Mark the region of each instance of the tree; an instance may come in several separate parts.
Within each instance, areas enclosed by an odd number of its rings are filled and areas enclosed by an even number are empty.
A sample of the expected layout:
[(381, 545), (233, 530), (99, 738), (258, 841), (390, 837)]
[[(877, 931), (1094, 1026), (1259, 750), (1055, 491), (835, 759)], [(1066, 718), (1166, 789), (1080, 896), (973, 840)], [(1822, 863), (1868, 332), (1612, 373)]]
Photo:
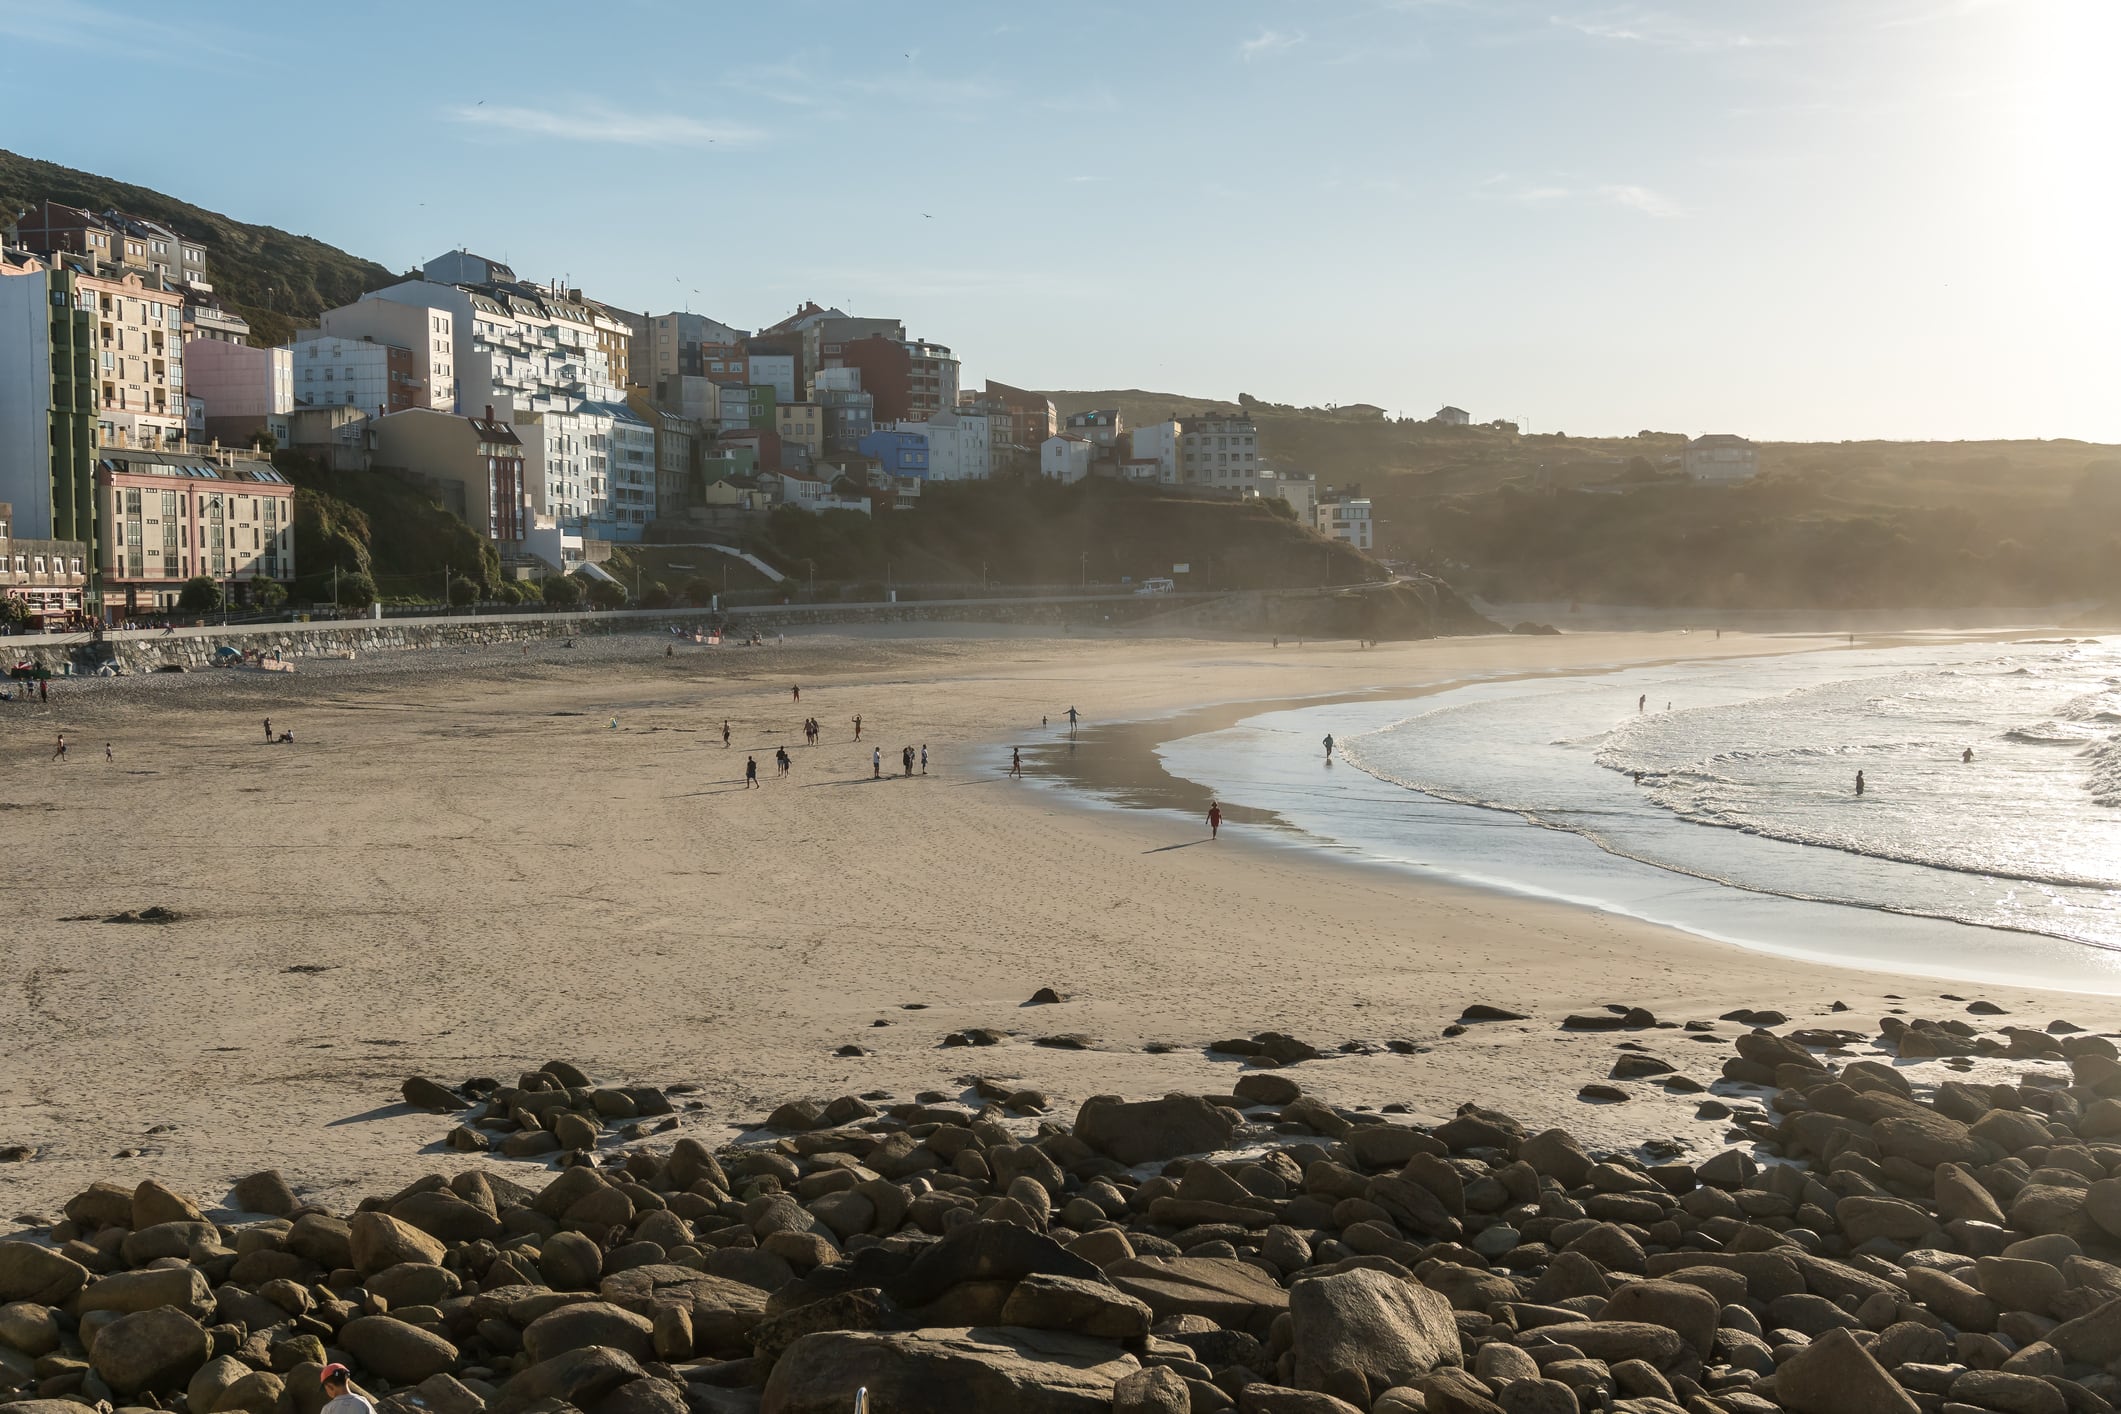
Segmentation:
[(196, 576), (183, 583), (177, 606), (180, 611), (187, 613), (206, 613), (219, 609), (223, 602), (220, 586), (213, 578), (206, 576)]
[(480, 597), (480, 587), (475, 581), (463, 576), (457, 576), (450, 581), (448, 588), (448, 603), (454, 607), (466, 607), (476, 604)]
[(372, 606), (377, 600), (376, 586), (372, 578), (365, 572), (341, 573), (337, 578), (337, 605), (363, 611)]
[(259, 578), (250, 581), (249, 594), (251, 605), (261, 609), (274, 609), (284, 604), (288, 597), (287, 590), (278, 580)]
[(601, 610), (613, 610), (625, 607), (628, 595), (622, 586), (605, 579), (585, 577), (587, 597), (592, 606)]
[(0, 590), (0, 627), (12, 632), (26, 627), (31, 617), (26, 601), (16, 596)]
[(559, 609), (573, 609), (581, 603), (582, 589), (579, 581), (568, 575), (558, 575), (546, 579), (543, 584), (542, 597), (548, 606)]
[(648, 585), (642, 593), (640, 603), (642, 608), (663, 609), (671, 607), (674, 598), (666, 584), (660, 581), (655, 581)]
[(278, 450), (277, 440), (271, 430), (262, 428), (253, 433), (250, 446), (269, 457)]

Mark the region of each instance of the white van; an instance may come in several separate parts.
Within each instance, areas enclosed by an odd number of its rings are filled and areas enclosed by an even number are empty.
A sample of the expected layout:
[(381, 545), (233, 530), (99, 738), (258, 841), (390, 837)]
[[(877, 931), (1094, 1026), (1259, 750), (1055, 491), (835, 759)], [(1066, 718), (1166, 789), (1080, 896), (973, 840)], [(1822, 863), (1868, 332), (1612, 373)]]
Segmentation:
[(1175, 580), (1168, 578), (1150, 578), (1143, 581), (1142, 585), (1134, 592), (1138, 595), (1148, 595), (1167, 594), (1175, 591)]

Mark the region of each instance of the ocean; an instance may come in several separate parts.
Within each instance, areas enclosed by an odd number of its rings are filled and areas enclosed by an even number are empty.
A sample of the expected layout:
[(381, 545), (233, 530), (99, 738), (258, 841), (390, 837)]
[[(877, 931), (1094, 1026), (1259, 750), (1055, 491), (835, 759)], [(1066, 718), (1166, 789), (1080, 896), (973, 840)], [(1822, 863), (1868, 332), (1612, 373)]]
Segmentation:
[[(1298, 706), (1163, 743), (1157, 753), (1166, 772), (1276, 821), (1289, 836), (1367, 862), (1631, 914), (1749, 947), (1925, 975), (2121, 993), (2121, 640), (2031, 638), (2010, 642), (1932, 641), (1632, 668), (1599, 674), (1476, 682), (1427, 696)], [(1332, 733), (1339, 760), (1327, 765), (1321, 739)]]

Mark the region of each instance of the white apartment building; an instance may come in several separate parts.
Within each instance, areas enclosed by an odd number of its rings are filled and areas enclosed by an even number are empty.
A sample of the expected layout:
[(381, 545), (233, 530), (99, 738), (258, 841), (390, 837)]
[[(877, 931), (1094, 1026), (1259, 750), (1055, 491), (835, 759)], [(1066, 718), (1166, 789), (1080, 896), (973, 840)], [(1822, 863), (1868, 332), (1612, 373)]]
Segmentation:
[(1088, 477), (1095, 446), (1085, 438), (1068, 434), (1056, 434), (1045, 439), (1041, 445), (1041, 476), (1067, 484), (1073, 484)]
[[(455, 363), (458, 344), (452, 313), (413, 301), (383, 298), (381, 292), (365, 295), (354, 304), (323, 312), (317, 330), (297, 333), (298, 343), (327, 335), (346, 341), (361, 341), (408, 350), (411, 360), (410, 405), (446, 411), (460, 411)], [(344, 403), (343, 397), (322, 397), (320, 388), (315, 404)], [(303, 380), (297, 367), (297, 400)], [(373, 401), (356, 406), (374, 407)]]
[(236, 441), (246, 431), (264, 427), (268, 419), (290, 412), (294, 402), (293, 352), (286, 348), (262, 348), (199, 337), (184, 343), (187, 394), (204, 402), (202, 430), (225, 441)]
[(983, 415), (939, 410), (924, 422), (904, 420), (897, 423), (894, 430), (925, 435), (929, 451), (928, 479), (937, 481), (984, 480), (991, 476), (992, 468), (989, 419)]
[(1167, 419), (1161, 422), (1131, 429), (1128, 433), (1132, 462), (1154, 461), (1157, 465), (1157, 475), (1152, 479), (1165, 484), (1175, 484), (1183, 479), (1181, 453), (1182, 429), (1176, 419)]
[(585, 534), (608, 540), (638, 542), (657, 512), (657, 460), (655, 427), (624, 403), (583, 403), (582, 414), (609, 418), (606, 464), (609, 488), (603, 512), (585, 522)]
[[(307, 330), (298, 332), (297, 343), (288, 350), (294, 404), (311, 407), (341, 405), (356, 407), (369, 416), (430, 405), (392, 383), (393, 346), (364, 339), (335, 337)], [(407, 351), (397, 349), (399, 365), (414, 362)]]
[(1179, 445), (1181, 478), (1188, 484), (1230, 486), (1260, 466), (1258, 428), (1249, 415), (1217, 413), (1184, 418), (1180, 423)]
[(1346, 542), (1358, 550), (1367, 553), (1373, 548), (1373, 526), (1370, 500), (1365, 497), (1335, 497), (1321, 501), (1315, 506), (1314, 525), (1321, 535)]
[[(609, 525), (613, 415), (583, 405), (623, 405), (623, 390), (614, 385), (595, 311), (557, 291), (517, 283), (445, 284), (428, 279), (407, 281), (363, 297), (418, 308), (451, 322), (459, 410), (493, 407), (501, 420), (514, 422), (526, 443), (526, 478), (537, 513), (555, 521), (564, 550), (575, 549), (587, 521)], [(504, 275), (507, 268), (457, 252), (434, 263), (454, 273)]]

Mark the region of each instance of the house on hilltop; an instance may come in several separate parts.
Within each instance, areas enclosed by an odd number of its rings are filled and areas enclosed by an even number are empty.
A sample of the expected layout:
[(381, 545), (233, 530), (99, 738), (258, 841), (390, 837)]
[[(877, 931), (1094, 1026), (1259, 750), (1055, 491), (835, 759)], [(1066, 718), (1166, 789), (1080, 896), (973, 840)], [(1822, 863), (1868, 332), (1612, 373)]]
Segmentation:
[(1758, 448), (1747, 439), (1733, 434), (1707, 434), (1689, 441), (1683, 455), (1683, 467), (1689, 479), (1699, 482), (1730, 483), (1752, 479), (1758, 472)]
[(1452, 405), (1444, 405), (1434, 416), (1433, 420), (1438, 423), (1451, 426), (1467, 426), (1470, 422), (1470, 415), (1466, 410)]

